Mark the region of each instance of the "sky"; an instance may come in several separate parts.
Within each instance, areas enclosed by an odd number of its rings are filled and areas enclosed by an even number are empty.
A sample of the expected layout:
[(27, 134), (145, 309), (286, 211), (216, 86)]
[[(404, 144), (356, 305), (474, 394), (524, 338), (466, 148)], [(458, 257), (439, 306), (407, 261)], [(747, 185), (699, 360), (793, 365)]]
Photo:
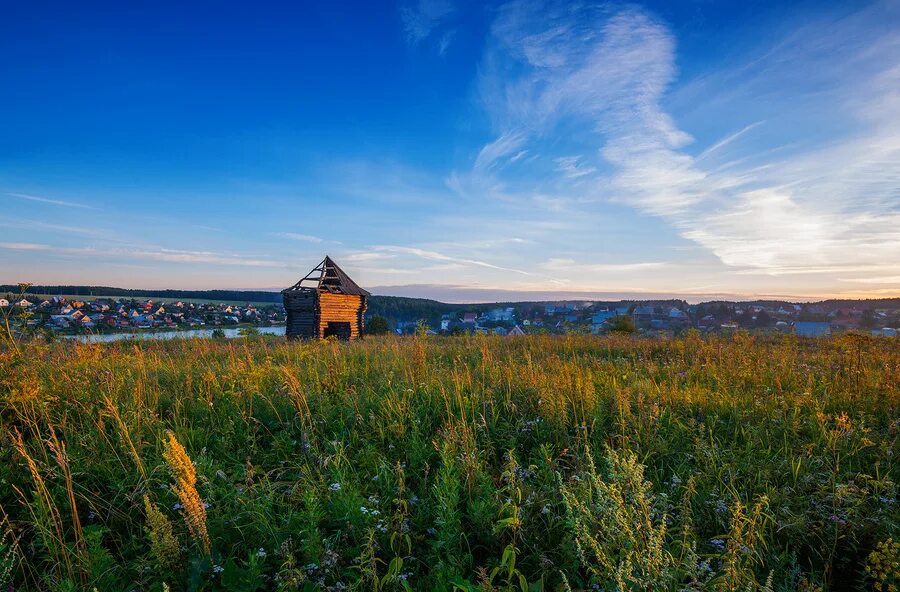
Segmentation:
[(668, 1), (636, 3), (410, 1), (380, 3), (64, 2), (4, 2), (0, 22), (0, 283), (72, 284), (146, 288), (279, 289), (291, 285), (329, 253), (356, 281), (374, 292), (462, 301), (571, 297), (787, 298), (794, 299), (900, 297), (900, 0), (873, 2)]

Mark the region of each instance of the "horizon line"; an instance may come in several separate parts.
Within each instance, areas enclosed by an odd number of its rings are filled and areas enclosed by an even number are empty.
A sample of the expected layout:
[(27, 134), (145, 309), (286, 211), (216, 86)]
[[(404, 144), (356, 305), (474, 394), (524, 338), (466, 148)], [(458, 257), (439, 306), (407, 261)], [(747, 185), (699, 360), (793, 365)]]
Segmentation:
[[(900, 289), (895, 294), (877, 295), (858, 295), (824, 294), (805, 296), (786, 294), (747, 294), (724, 292), (687, 293), (652, 291), (614, 291), (606, 292), (594, 290), (518, 290), (498, 288), (470, 287), (454, 285), (420, 284), (406, 284), (366, 287), (374, 296), (397, 297), (431, 300), (444, 304), (481, 304), (527, 302), (592, 301), (649, 301), (682, 300), (691, 304), (720, 301), (737, 302), (768, 301), (788, 302), (794, 304), (811, 304), (833, 300), (890, 300), (900, 298)], [(119, 286), (59, 283), (53, 285), (103, 289), (118, 289), (149, 292), (166, 290), (192, 292), (228, 291), (237, 292), (261, 292), (280, 293), (282, 288), (267, 287), (253, 288), (229, 288), (225, 287), (193, 288), (168, 287), (162, 288), (139, 287), (135, 288)], [(456, 298), (450, 293), (439, 297), (439, 292), (461, 292)], [(20, 282), (9, 282), (1, 285), (17, 286)], [(47, 287), (51, 284), (30, 284), (35, 287)], [(36, 291), (35, 295), (51, 295)], [(485, 298), (478, 298), (479, 293)]]

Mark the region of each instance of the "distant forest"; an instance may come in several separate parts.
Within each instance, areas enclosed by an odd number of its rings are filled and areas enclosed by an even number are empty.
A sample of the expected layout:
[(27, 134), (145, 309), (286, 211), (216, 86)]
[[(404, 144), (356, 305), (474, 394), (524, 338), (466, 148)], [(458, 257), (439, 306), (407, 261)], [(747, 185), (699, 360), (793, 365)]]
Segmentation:
[[(159, 290), (129, 289), (101, 286), (33, 285), (27, 291), (33, 294), (82, 296), (86, 298), (109, 297), (122, 298), (190, 299), (281, 304), (282, 298), (280, 292), (259, 290), (182, 290), (171, 289)], [(372, 295), (369, 300), (367, 314), (378, 315), (394, 321), (408, 321), (423, 320), (431, 324), (436, 324), (444, 313), (480, 312), (499, 307), (514, 306), (519, 314), (526, 312), (531, 308), (543, 308), (546, 303), (525, 301), (470, 304), (451, 304), (429, 299)], [(827, 300), (812, 304), (820, 304), (830, 309), (854, 306), (869, 308), (900, 309), (900, 298), (864, 300)], [(629, 306), (633, 304), (685, 308), (687, 303), (679, 299), (638, 301), (632, 300), (600, 301), (585, 299), (603, 306)], [(758, 300), (739, 304), (745, 306), (751, 305), (786, 306), (793, 305), (788, 301)], [(700, 304), (706, 308), (720, 306), (734, 306), (740, 303), (727, 301), (713, 301)], [(18, 292), (18, 285), (0, 285), (0, 294)]]

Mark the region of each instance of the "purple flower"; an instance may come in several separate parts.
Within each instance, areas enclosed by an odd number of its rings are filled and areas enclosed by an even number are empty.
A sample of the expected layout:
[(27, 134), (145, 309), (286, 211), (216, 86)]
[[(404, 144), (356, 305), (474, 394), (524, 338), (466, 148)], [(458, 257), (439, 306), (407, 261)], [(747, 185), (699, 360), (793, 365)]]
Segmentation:
[(846, 521), (839, 517), (839, 516), (832, 514), (828, 519), (833, 522), (839, 526), (843, 526), (846, 525)]

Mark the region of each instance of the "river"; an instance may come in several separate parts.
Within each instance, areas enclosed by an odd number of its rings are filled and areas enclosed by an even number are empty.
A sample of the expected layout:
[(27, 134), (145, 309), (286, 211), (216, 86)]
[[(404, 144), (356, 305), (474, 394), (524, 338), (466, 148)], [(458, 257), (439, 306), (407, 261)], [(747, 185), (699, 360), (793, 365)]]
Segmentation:
[[(169, 331), (143, 331), (119, 333), (75, 335), (65, 335), (60, 337), (66, 339), (74, 339), (86, 343), (102, 343), (133, 339), (146, 340), (160, 340), (206, 338), (211, 337), (214, 329), (191, 329), (193, 330)], [(272, 327), (258, 327), (257, 331), (261, 334), (283, 336), (285, 332), (285, 326), (274, 326)], [(221, 328), (226, 338), (232, 338), (241, 337), (241, 328)]]

